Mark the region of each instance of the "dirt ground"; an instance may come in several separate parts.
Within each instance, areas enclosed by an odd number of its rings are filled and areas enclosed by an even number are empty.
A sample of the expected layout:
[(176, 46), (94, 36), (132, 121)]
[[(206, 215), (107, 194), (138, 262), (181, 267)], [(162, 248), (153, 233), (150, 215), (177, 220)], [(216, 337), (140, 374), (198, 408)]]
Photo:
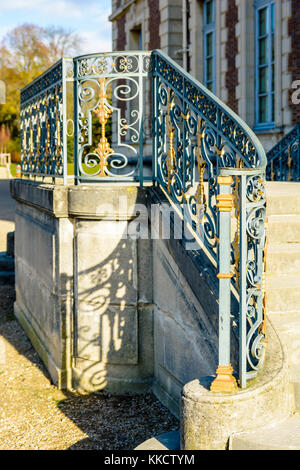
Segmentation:
[(14, 288), (10, 286), (0, 286), (0, 450), (61, 450), (65, 449), (130, 450), (145, 440), (161, 433), (178, 429), (178, 421), (152, 394), (131, 396), (105, 396), (97, 394), (86, 396), (75, 395), (58, 390), (51, 382), (46, 370), (25, 334), (13, 315)]

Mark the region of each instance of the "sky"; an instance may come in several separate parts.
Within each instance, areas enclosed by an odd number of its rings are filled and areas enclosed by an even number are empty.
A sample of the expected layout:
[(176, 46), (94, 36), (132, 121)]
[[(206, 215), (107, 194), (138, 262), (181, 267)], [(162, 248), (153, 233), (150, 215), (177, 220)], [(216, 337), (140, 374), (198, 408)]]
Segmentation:
[(25, 23), (34, 24), (42, 27), (51, 26), (58, 26), (70, 31), (78, 33), (83, 40), (83, 44), (78, 54), (107, 51), (112, 50), (111, 41), (111, 24), (108, 20), (111, 10), (111, 0), (0, 0), (0, 43), (8, 31)]

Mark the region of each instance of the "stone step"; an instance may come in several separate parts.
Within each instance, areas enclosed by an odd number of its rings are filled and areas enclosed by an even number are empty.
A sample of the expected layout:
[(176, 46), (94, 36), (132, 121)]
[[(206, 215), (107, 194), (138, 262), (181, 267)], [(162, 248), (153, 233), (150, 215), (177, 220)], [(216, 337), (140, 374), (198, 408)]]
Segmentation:
[(282, 274), (288, 275), (289, 274), (300, 274), (300, 243), (279, 243), (269, 244), (268, 242), (267, 251), (267, 274), (273, 275)]
[(295, 403), (295, 410), (300, 411), (300, 216), (300, 185), (296, 183), (277, 183), (267, 183), (268, 244), (267, 251), (267, 273), (266, 288), (267, 312), (288, 354), (289, 372), (291, 388)]
[(280, 338), (281, 342), (284, 346), (288, 356), (289, 376), (293, 394), (294, 394), (295, 404), (296, 409), (300, 411), (300, 309), (298, 312), (277, 314), (269, 314), (268, 317), (275, 328)]
[(267, 231), (268, 243), (272, 244), (275, 243), (300, 243), (300, 215), (293, 215), (289, 214), (287, 215), (272, 215), (268, 217), (268, 227)]
[(300, 450), (300, 415), (296, 413), (283, 422), (278, 423), (246, 433), (242, 433), (231, 436), (229, 450)]
[(289, 182), (266, 182), (267, 208), (267, 212), (269, 215), (280, 214), (300, 214), (300, 192), (299, 183)]
[(266, 306), (268, 314), (281, 313), (300, 312), (300, 275), (288, 276), (279, 275), (277, 276), (273, 276), (267, 275), (266, 282)]
[(294, 398), (295, 411), (300, 412), (300, 380), (294, 380), (290, 382), (291, 384), (292, 391)]
[(180, 450), (180, 432), (181, 431), (177, 430), (166, 433), (162, 434), (156, 437), (151, 438), (143, 442), (134, 449), (135, 450)]
[(13, 285), (15, 282), (15, 274), (14, 272), (4, 271), (0, 271), (0, 285)]
[(6, 254), (0, 254), (0, 271), (14, 271), (15, 268), (14, 263), (14, 258), (10, 256), (6, 256)]

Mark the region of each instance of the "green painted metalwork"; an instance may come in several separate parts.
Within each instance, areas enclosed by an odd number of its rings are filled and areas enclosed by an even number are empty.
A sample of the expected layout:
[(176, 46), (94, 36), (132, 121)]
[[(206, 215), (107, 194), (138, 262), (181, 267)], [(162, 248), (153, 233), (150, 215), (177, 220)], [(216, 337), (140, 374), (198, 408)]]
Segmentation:
[(275, 181), (300, 181), (300, 124), (297, 124), (294, 128), (279, 141), (267, 154), (268, 163), (266, 171), (266, 176), (268, 180)]
[[(138, 51), (127, 51), (96, 54), (87, 55), (74, 58), (75, 103), (75, 175), (76, 181), (100, 181), (113, 181), (116, 177), (120, 181), (139, 181), (142, 185), (144, 179), (151, 179), (144, 175), (143, 157), (145, 140), (143, 128), (145, 115), (144, 107), (147, 90), (146, 86), (150, 87), (149, 71), (150, 63), (150, 52)], [(101, 131), (97, 143), (92, 139), (97, 123), (101, 125)], [(109, 131), (108, 124), (112, 127)]]
[(61, 59), (43, 74), (22, 90), (20, 98), (21, 142), (21, 165), (23, 176), (62, 178), (66, 184), (67, 179), (67, 136), (66, 113), (67, 100), (66, 91), (66, 82), (73, 79), (73, 63), (72, 59)]
[[(66, 150), (67, 138), (73, 142), (75, 157), (73, 178), (76, 182), (137, 182), (142, 185), (147, 181), (159, 186), (180, 214), (195, 239), (197, 246), (211, 262), (219, 279), (219, 365), (222, 371), (230, 369), (230, 362), (239, 363), (239, 386), (244, 387), (263, 365), (265, 332), (263, 270), (264, 261), (266, 204), (264, 181), (267, 159), (259, 140), (246, 124), (211, 92), (162, 52), (156, 50), (151, 52), (131, 51), (93, 54), (59, 62), (21, 92), (22, 171), (24, 175), (60, 177), (67, 183)], [(232, 295), (237, 299), (240, 314), (234, 319), (239, 325), (239, 360), (233, 359), (230, 348), (232, 323), (231, 307)], [(70, 100), (74, 105), (74, 120), (67, 117), (67, 107)], [(67, 81), (74, 82), (74, 97), (67, 94)], [(149, 144), (152, 151), (152, 168), (150, 173), (147, 155)], [(146, 124), (152, 121), (146, 132)]]
[[(184, 216), (189, 222), (202, 249), (216, 266), (216, 273), (227, 275), (219, 278), (220, 331), (219, 342), (219, 365), (227, 366), (230, 355), (230, 290), (237, 298), (239, 305), (239, 315), (236, 320), (239, 324), (239, 342), (240, 346), (239, 375), (240, 386), (245, 387), (248, 379), (253, 377), (262, 366), (264, 357), (263, 262), (265, 239), (265, 199), (264, 178), (267, 160), (262, 146), (253, 132), (240, 118), (214, 95), (161, 51), (152, 51), (153, 95), (154, 111), (154, 178), (176, 206), (180, 207)], [(221, 196), (218, 180), (219, 176), (229, 176), (233, 178), (233, 182), (227, 195), (234, 197), (235, 215), (229, 210), (223, 213), (218, 211), (218, 200)], [(220, 272), (229, 256), (231, 260), (230, 269), (224, 273)], [(229, 244), (224, 234), (228, 235), (228, 231), (233, 234)]]

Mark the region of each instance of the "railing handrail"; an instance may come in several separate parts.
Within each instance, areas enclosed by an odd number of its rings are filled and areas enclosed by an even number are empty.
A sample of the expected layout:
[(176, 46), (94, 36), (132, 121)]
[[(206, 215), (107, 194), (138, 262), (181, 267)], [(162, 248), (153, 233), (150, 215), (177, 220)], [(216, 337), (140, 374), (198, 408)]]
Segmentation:
[[(219, 283), (219, 365), (216, 382), (211, 390), (223, 391), (225, 374), (225, 391), (235, 391), (236, 384), (230, 361), (231, 348), (230, 344), (231, 316), (235, 314), (239, 329), (239, 359), (234, 358), (242, 388), (263, 364), (264, 319), (263, 266), (265, 237), (266, 203), (264, 181), (267, 158), (262, 145), (256, 135), (244, 121), (223, 102), (161, 50), (147, 51), (116, 51), (77, 56), (73, 59), (62, 59), (22, 90), (24, 100), (21, 107), (23, 173), (27, 175), (57, 178), (62, 177), (67, 184), (67, 151), (68, 137), (74, 140), (74, 184), (85, 181), (96, 182), (138, 182), (142, 187), (146, 181), (157, 184), (182, 212), (182, 216), (199, 243), (199, 249), (203, 249), (213, 263)], [(152, 147), (153, 151), (152, 174), (145, 174), (144, 148), (150, 143), (144, 139), (145, 95), (150, 97), (152, 92), (152, 105), (148, 104), (152, 117)], [(67, 105), (70, 87), (73, 93), (73, 133), (67, 134)], [(100, 126), (100, 141), (93, 142), (93, 115)], [(231, 309), (231, 291), (236, 295), (239, 311)], [(233, 216), (236, 220), (233, 241), (231, 228)], [(131, 167), (129, 160), (133, 155), (136, 161)], [(109, 137), (106, 129), (110, 124), (112, 130)], [(143, 83), (150, 76), (152, 84)], [(68, 81), (74, 82), (74, 86), (66, 86)], [(207, 190), (204, 182), (207, 178)]]
[(300, 123), (298, 123), (278, 142), (267, 153), (267, 161), (268, 159), (266, 177), (272, 181), (300, 181)]
[[(21, 105), (23, 105), (37, 95), (38, 94), (33, 94), (31, 97), (23, 99), (23, 94), (24, 96), (25, 92), (35, 87), (34, 86), (41, 81), (61, 64), (62, 64), (65, 58), (61, 58), (50, 67), (32, 81), (27, 85), (20, 90), (20, 99)], [(41, 91), (43, 92), (46, 90), (44, 89)], [(58, 80), (60, 79), (59, 77)]]
[[(81, 55), (73, 59), (74, 67), (74, 120), (75, 138), (74, 142), (75, 182), (90, 181), (98, 181), (100, 175), (102, 183), (112, 181), (116, 178), (120, 181), (138, 181), (142, 184), (153, 177), (145, 175), (143, 169), (144, 163), (144, 105), (145, 83), (149, 78), (149, 69), (151, 52), (142, 50), (134, 51), (125, 51), (101, 52), (85, 55)], [(91, 134), (85, 139), (90, 130), (89, 124), (93, 113), (95, 112), (101, 125), (101, 139), (97, 147), (91, 144)], [(109, 138), (106, 134), (106, 126), (110, 120), (113, 130)], [(81, 123), (85, 122), (86, 126)]]
[(259, 158), (259, 164), (256, 168), (264, 169), (268, 163), (265, 151), (260, 141), (252, 129), (247, 125), (245, 121), (238, 116), (234, 111), (209, 90), (198, 80), (185, 70), (165, 53), (161, 49), (156, 49), (152, 51), (153, 56), (156, 54), (169, 62), (179, 73), (184, 75), (188, 79), (197, 87), (200, 89), (203, 94), (207, 96), (218, 105), (219, 109), (231, 117), (242, 127), (244, 131), (247, 135), (255, 148), (258, 154)]
[(43, 72), (30, 82), (22, 88), (21, 87), (20, 93), (24, 92), (27, 89), (33, 85), (41, 79), (46, 75), (53, 69), (57, 67), (63, 61), (64, 57), (62, 57), (49, 67)]
[[(240, 385), (244, 388), (248, 380), (256, 375), (264, 360), (264, 339), (265, 311), (263, 307), (263, 268), (266, 218), (265, 203), (264, 175), (267, 162), (265, 152), (258, 138), (242, 119), (198, 81), (159, 49), (152, 52), (153, 102), (155, 107), (153, 148), (157, 183), (169, 197), (171, 204), (178, 204), (195, 232), (195, 238), (200, 235), (200, 247), (211, 256), (215, 262), (219, 288), (219, 365), (216, 378), (210, 387), (213, 392), (233, 392), (237, 387), (231, 363), (231, 317), (234, 313), (231, 306), (231, 292), (236, 290), (239, 310), (235, 320), (239, 325), (239, 357), (238, 364)], [(231, 229), (233, 216), (236, 220), (233, 242)], [(207, 193), (204, 186), (204, 174), (205, 170), (208, 184)], [(196, 162), (198, 169), (198, 176), (194, 170)]]
[(97, 56), (120, 56), (120, 54), (124, 53), (124, 55), (132, 54), (133, 55), (137, 55), (150, 54), (154, 51), (148, 50), (128, 50), (126, 51), (110, 51), (98, 52), (86, 54), (82, 54), (74, 57), (73, 60), (76, 61), (81, 59), (90, 58)]
[(278, 157), (281, 152), (287, 149), (290, 143), (290, 138), (295, 131), (300, 130), (300, 123), (298, 123), (285, 135), (283, 136), (281, 140), (274, 145), (266, 154), (267, 158), (267, 164), (268, 164), (273, 160)]

